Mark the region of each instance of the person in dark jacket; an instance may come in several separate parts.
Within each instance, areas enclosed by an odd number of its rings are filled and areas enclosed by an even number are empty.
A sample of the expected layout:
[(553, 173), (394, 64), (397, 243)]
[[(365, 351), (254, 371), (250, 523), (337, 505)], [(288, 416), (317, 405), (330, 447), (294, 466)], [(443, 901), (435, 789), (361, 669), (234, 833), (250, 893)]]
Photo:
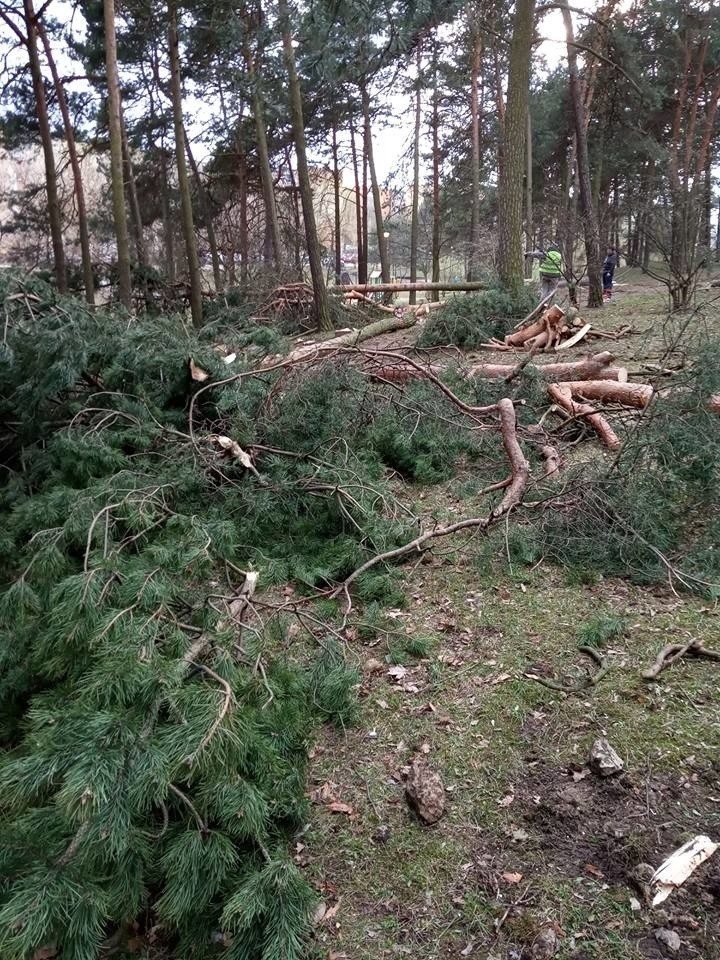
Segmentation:
[(617, 251), (611, 246), (607, 248), (607, 253), (603, 265), (603, 299), (608, 302), (612, 296), (614, 274), (618, 261)]

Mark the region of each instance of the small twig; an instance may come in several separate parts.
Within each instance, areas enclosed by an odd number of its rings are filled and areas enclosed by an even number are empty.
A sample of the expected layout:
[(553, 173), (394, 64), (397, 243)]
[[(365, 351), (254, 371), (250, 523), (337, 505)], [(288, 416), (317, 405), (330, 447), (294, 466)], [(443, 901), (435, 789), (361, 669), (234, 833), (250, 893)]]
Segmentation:
[(186, 764), (191, 765), (197, 757), (211, 741), (227, 713), (230, 707), (233, 697), (232, 689), (227, 681), (205, 664), (194, 661), (190, 661), (190, 665), (204, 672), (221, 685), (224, 693), (223, 701), (218, 715), (213, 722), (210, 729), (198, 747), (189, 755), (185, 759)]
[(529, 673), (523, 674), (527, 679), (531, 679), (552, 690), (567, 693), (578, 693), (597, 685), (609, 672), (610, 666), (606, 659), (596, 650), (592, 647), (584, 645), (579, 645), (577, 650), (595, 661), (599, 668), (595, 674), (587, 674), (575, 683), (568, 681), (557, 681)]
[(184, 802), (193, 814), (197, 822), (198, 828), (201, 833), (208, 833), (208, 828), (197, 810), (190, 799), (178, 788), (173, 783), (168, 784), (168, 789)]

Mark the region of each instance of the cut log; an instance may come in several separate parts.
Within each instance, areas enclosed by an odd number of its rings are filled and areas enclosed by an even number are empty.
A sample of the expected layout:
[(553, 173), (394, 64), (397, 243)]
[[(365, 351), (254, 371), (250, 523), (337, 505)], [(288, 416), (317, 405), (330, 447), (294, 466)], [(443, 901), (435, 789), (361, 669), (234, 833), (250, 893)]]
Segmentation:
[[(623, 382), (627, 381), (627, 371), (623, 368), (611, 366), (615, 358), (611, 352), (601, 352), (577, 361), (542, 363), (534, 363), (528, 367), (537, 376), (556, 381), (597, 380), (613, 380)], [(506, 364), (482, 364), (472, 365), (468, 371), (468, 376), (486, 379), (506, 379), (517, 367)]]
[(505, 337), (504, 341), (506, 346), (522, 346), (528, 340), (544, 332), (545, 328), (542, 318), (540, 318), (515, 333), (510, 334)]
[(356, 330), (338, 337), (302, 346), (289, 354), (287, 359), (292, 362), (316, 354), (326, 353), (336, 349), (355, 346), (366, 340), (379, 335), (414, 326), (418, 320), (417, 312), (413, 310), (400, 313), (396, 313)]
[[(559, 330), (565, 318), (565, 312), (555, 304), (546, 310), (539, 319), (528, 326), (514, 333), (507, 335), (504, 341), (506, 345), (515, 346), (528, 345), (541, 346), (545, 343), (555, 339), (559, 336)], [(545, 335), (544, 341), (540, 343), (540, 338)]]
[(589, 332), (591, 328), (591, 324), (586, 324), (570, 338), (563, 342), (558, 344), (556, 348), (558, 350), (567, 349), (575, 345), (583, 339)]
[(642, 409), (649, 403), (653, 395), (652, 385), (639, 383), (615, 382), (604, 380), (586, 380), (584, 381), (568, 381), (558, 384), (562, 387), (569, 389), (573, 396), (579, 396), (585, 399), (612, 402)]
[(541, 447), (541, 454), (543, 457), (545, 462), (544, 469), (544, 475), (547, 477), (559, 471), (561, 465), (561, 461), (559, 453), (555, 447), (548, 445)]
[(406, 283), (402, 282), (371, 284), (359, 284), (339, 285), (328, 288), (330, 292), (347, 293), (353, 291), (371, 294), (376, 293), (395, 293), (416, 291), (421, 292), (464, 291), (479, 291), (488, 289), (488, 284), (483, 282), (426, 282)]
[(619, 439), (606, 419), (595, 410), (590, 404), (580, 403), (573, 399), (570, 385), (566, 383), (554, 383), (547, 386), (548, 394), (553, 401), (573, 417), (586, 419), (607, 446), (612, 450), (618, 450), (621, 444)]

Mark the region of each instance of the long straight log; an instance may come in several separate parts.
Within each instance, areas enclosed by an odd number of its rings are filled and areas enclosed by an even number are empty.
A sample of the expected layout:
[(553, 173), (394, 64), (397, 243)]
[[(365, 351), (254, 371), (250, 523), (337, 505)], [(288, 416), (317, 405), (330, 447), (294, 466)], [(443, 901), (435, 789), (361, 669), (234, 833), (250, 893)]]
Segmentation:
[(410, 310), (380, 319), (364, 327), (330, 339), (303, 345), (290, 353), (287, 359), (292, 362), (316, 354), (326, 353), (339, 348), (353, 347), (366, 340), (382, 334), (414, 326), (418, 321), (420, 311)]
[[(615, 358), (612, 353), (605, 351), (576, 361), (545, 363), (533, 363), (527, 366), (538, 376), (558, 381), (597, 380), (610, 380), (622, 382), (627, 381), (627, 371), (623, 368), (611, 366)], [(507, 377), (517, 368), (513, 365), (503, 364), (482, 363), (471, 366), (468, 371), (468, 376), (489, 379), (501, 379)]]
[(342, 284), (328, 288), (330, 292), (350, 293), (354, 291), (365, 293), (393, 293), (408, 292), (471, 291), (488, 289), (487, 283), (476, 281), (468, 282), (429, 282), (405, 283), (401, 282), (372, 284)]

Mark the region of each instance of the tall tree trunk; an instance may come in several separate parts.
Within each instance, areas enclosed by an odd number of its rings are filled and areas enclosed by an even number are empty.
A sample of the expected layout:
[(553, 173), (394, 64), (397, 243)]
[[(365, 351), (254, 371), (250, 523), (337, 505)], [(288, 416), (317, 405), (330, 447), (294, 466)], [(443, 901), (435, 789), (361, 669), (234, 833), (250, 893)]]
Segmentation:
[(168, 0), (168, 35), (170, 67), (170, 82), (175, 141), (175, 151), (181, 214), (188, 267), (190, 287), (190, 304), (193, 325), (199, 329), (203, 323), (203, 314), (201, 274), (194, 229), (191, 195), (185, 153), (185, 133), (182, 109), (182, 94), (177, 23), (177, 10), (175, 0)]
[(341, 282), (342, 264), (342, 249), (340, 196), (340, 174), (338, 158), (337, 127), (335, 120), (333, 120), (332, 127), (333, 184), (334, 190), (334, 261), (336, 280), (337, 284)]
[(108, 117), (111, 163), (111, 182), (113, 205), (113, 215), (117, 249), (119, 295), (120, 301), (130, 310), (132, 306), (132, 289), (128, 229), (124, 190), (122, 162), (122, 137), (120, 113), (121, 109), (115, 25), (115, 9), (114, 0), (104, 0), (103, 8), (104, 12), (105, 53), (108, 95)]
[[(472, 165), (471, 178), (471, 225), (470, 246), (467, 281), (478, 280), (479, 265), (480, 227), (480, 117), (478, 89), (482, 55), (482, 37), (477, 20), (477, 15), (474, 11), (470, 13), (472, 20), (473, 42), (471, 69), (471, 161)], [(472, 11), (472, 6), (468, 8)]]
[(357, 156), (354, 121), (350, 120), (350, 133), (351, 153), (354, 177), (357, 239), (357, 271), (359, 283), (367, 283), (367, 274), (365, 260), (363, 225), (363, 208)]
[(64, 85), (58, 71), (52, 49), (42, 22), (36, 20), (37, 32), (42, 42), (47, 62), (50, 69), (57, 100), (61, 113), (70, 164), (72, 170), (74, 191), (77, 213), (86, 302), (93, 306), (95, 302), (95, 291), (86, 203), (81, 168), (77, 150), (75, 135)]
[(364, 283), (369, 280), (368, 262), (369, 258), (369, 228), (368, 205), (368, 154), (369, 148), (368, 143), (369, 129), (363, 122), (363, 146), (362, 169), (362, 219), (363, 241), (363, 253), (364, 257), (363, 268)]
[(161, 171), (161, 192), (163, 239), (166, 263), (165, 272), (170, 283), (174, 284), (176, 280), (175, 255), (168, 172), (168, 154), (162, 144), (159, 151), (159, 159)]
[(321, 253), (316, 226), (312, 190), (306, 151), (306, 143), (300, 83), (297, 72), (291, 34), (287, 0), (279, 0), (278, 5), (285, 59), (288, 75), (294, 140), (297, 159), (298, 180), (302, 203), (304, 224), (313, 289), (315, 310), (319, 331), (331, 331), (333, 327), (321, 258)]
[(201, 213), (208, 237), (208, 242), (211, 258), (215, 291), (219, 293), (223, 291), (223, 285), (217, 241), (212, 216), (210, 201), (197, 164), (194, 157), (186, 130), (184, 130), (184, 143), (187, 156), (196, 186)]
[(440, 282), (440, 230), (441, 226), (440, 191), (440, 158), (439, 135), (440, 121), (439, 110), (438, 69), (438, 44), (437, 38), (434, 45), (433, 60), (433, 104), (432, 127), (432, 163), (433, 169), (432, 192), (432, 282)]
[(570, 91), (577, 145), (577, 164), (581, 206), (584, 222), (585, 244), (589, 285), (588, 300), (588, 307), (600, 307), (603, 302), (601, 274), (602, 270), (599, 229), (597, 214), (593, 201), (584, 109), (582, 91), (578, 69), (572, 17), (566, 0), (559, 0), (566, 32), (567, 49)]
[[(265, 211), (267, 235), (272, 248), (274, 261), (278, 268), (283, 264), (282, 247), (272, 171), (270, 163), (264, 108), (259, 76), (247, 33), (242, 46), (248, 74), (248, 78), (252, 89), (253, 111), (255, 124), (256, 146)], [(261, 3), (258, 3), (258, 18), (262, 17)]]
[(123, 109), (121, 103), (120, 112), (121, 146), (124, 170), (124, 181), (129, 202), (131, 218), (135, 240), (136, 255), (138, 266), (142, 268), (147, 265), (147, 258), (140, 206), (131, 155), (128, 141)]
[(290, 182), (291, 200), (294, 222), (294, 244), (293, 242), (295, 267), (297, 278), (301, 279), (303, 275), (303, 266), (301, 249), (302, 225), (302, 220), (300, 206), (301, 200), (292, 165), (291, 149), (288, 147), (286, 153), (286, 158), (288, 166), (288, 174)]
[(58, 290), (63, 293), (67, 292), (67, 277), (65, 256), (64, 252), (62, 219), (58, 194), (58, 182), (42, 72), (38, 50), (36, 17), (32, 0), (23, 0), (26, 35), (26, 42), (35, 103), (35, 109), (43, 152), (46, 184), (47, 206), (53, 252), (54, 272)]
[(380, 190), (375, 167), (372, 138), (370, 112), (370, 102), (366, 84), (364, 81), (360, 88), (365, 129), (365, 140), (374, 208), (377, 239), (381, 269), (382, 283), (390, 283), (390, 266), (387, 248), (387, 239), (384, 234), (384, 220)]
[[(526, 199), (525, 203), (526, 225), (526, 241), (528, 249), (533, 249), (533, 174), (532, 123), (530, 110), (528, 107), (527, 118), (526, 142), (525, 185)], [(526, 262), (526, 275), (529, 279), (532, 274), (532, 261), (528, 258)]]
[[(422, 113), (421, 82), (422, 60), (422, 47), (418, 42), (416, 66), (417, 70), (415, 100), (415, 120), (413, 154), (413, 183), (410, 246), (410, 282), (414, 284), (417, 280), (417, 271), (419, 232), (420, 178), (420, 133)], [(414, 305), (416, 301), (416, 293), (413, 289), (409, 295), (409, 304)]]
[(524, 263), (522, 240), (523, 180), (525, 161), (525, 140), (529, 93), (530, 64), (534, 25), (535, 0), (517, 0), (516, 5), (509, 65), (507, 103), (505, 113), (503, 144), (504, 168), (499, 184), (499, 273), (502, 284), (513, 293), (517, 294), (523, 289)]
[(244, 145), (238, 138), (238, 164), (239, 186), (239, 227), (238, 246), (241, 263), (240, 277), (242, 286), (246, 285), (248, 281), (249, 259), (248, 198), (248, 181), (247, 160)]

